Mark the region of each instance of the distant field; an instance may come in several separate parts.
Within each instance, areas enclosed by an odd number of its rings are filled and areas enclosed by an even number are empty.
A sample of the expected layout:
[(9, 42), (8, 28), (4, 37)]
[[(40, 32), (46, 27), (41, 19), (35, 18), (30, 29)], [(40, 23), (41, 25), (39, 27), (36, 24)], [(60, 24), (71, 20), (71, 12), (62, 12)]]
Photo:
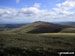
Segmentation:
[(11, 28), (0, 28), (0, 31), (7, 31), (13, 29)]

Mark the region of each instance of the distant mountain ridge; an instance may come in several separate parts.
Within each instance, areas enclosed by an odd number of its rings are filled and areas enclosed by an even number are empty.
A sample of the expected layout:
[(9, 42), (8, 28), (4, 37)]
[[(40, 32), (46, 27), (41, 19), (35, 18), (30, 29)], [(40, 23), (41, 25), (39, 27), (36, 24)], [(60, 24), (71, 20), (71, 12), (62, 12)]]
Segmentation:
[(75, 22), (61, 22), (63, 23), (58, 23), (58, 24), (70, 26), (75, 27)]
[(26, 25), (28, 24), (0, 24), (0, 31), (5, 31), (10, 30), (21, 27)]
[(0, 24), (0, 28), (17, 28), (23, 26), (28, 24)]

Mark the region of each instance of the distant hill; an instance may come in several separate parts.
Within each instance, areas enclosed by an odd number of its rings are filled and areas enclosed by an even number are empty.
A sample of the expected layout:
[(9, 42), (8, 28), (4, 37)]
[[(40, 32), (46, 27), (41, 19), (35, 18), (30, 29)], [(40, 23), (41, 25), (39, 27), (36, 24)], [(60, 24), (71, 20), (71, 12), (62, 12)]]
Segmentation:
[(38, 21), (36, 22), (35, 22), (31, 24), (29, 24), (25, 26), (15, 29), (10, 32), (12, 32), (25, 33), (51, 33), (60, 32), (62, 29), (67, 28), (69, 27), (67, 26), (56, 24), (46, 22)]
[(15, 28), (19, 28), (19, 27), (27, 25), (28, 24), (0, 24), (0, 31), (10, 30)]
[(25, 25), (27, 24), (0, 24), (0, 28), (17, 28)]
[(75, 27), (75, 22), (65, 22), (61, 23), (58, 24), (60, 24), (70, 26)]
[(75, 33), (75, 28), (66, 28), (60, 31), (62, 33)]

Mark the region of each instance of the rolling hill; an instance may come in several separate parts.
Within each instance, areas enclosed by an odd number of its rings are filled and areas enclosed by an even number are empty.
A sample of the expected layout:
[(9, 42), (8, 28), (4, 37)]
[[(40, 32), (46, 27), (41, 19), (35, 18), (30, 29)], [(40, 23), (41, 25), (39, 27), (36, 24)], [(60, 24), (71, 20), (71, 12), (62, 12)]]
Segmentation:
[(75, 28), (66, 28), (60, 31), (62, 33), (75, 33)]
[(17, 28), (25, 25), (27, 24), (0, 24), (0, 28)]
[(61, 23), (58, 24), (65, 25), (75, 27), (75, 22), (63, 22)]
[(36, 22), (35, 22), (31, 24), (29, 24), (25, 26), (12, 30), (11, 31), (11, 32), (22, 33), (53, 33), (60, 32), (62, 29), (67, 28), (69, 27), (67, 26), (56, 24), (46, 22), (38, 21)]
[(26, 24), (0, 24), (0, 31), (5, 31), (10, 30), (21, 27), (22, 26), (28, 25)]

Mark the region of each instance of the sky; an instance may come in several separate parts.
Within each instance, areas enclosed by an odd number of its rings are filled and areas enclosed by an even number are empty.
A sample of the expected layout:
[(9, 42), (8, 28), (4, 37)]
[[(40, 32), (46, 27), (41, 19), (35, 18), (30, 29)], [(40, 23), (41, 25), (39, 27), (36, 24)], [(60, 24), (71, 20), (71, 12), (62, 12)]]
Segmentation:
[(66, 22), (70, 21), (68, 22), (73, 21), (74, 23), (75, 19), (75, 0), (0, 0), (0, 23), (25, 23), (39, 21), (54, 22), (65, 22), (68, 21)]

